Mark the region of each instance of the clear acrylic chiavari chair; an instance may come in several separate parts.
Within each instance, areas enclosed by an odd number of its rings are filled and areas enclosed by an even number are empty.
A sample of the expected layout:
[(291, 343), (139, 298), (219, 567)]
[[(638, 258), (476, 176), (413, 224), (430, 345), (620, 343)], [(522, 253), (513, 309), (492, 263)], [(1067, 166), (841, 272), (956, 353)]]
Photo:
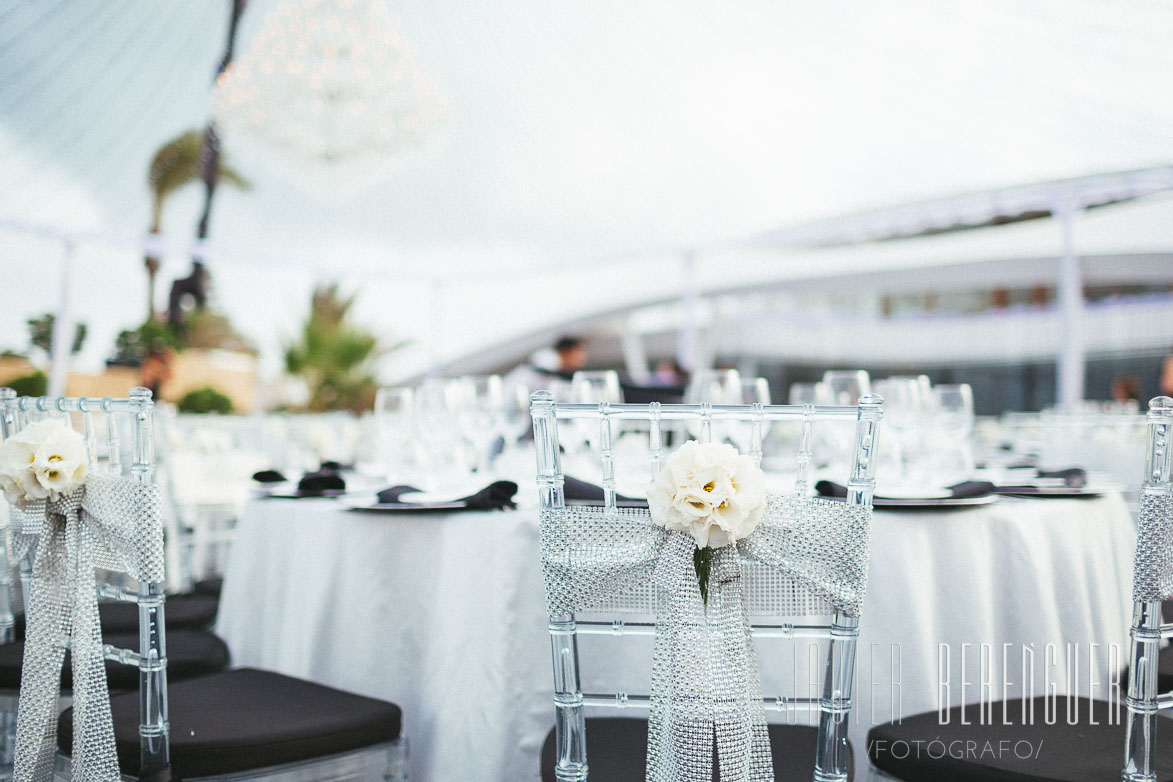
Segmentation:
[[(152, 426), (153, 403), (148, 389), (135, 388), (126, 399), (50, 398), (17, 397), (13, 389), (0, 389), (0, 435), (6, 440), (34, 421), (54, 416), (73, 429), (80, 418), (90, 473), (108, 476), (124, 498), (118, 509), (135, 516), (116, 527), (107, 528), (93, 564), (101, 569), (95, 574), (98, 598), (138, 605), (138, 649), (104, 645), (101, 653), (105, 660), (139, 668), (138, 733), (140, 737), (137, 770), (144, 778), (161, 772), (168, 767), (167, 651), (165, 608), (163, 533), (158, 496), (154, 491), (155, 472)], [(20, 559), (22, 599), (31, 633), (36, 608), (52, 606), (52, 597), (40, 598), (34, 594), (33, 570), (41, 540), (38, 513), (13, 509), (11, 529), (12, 553)], [(122, 418), (127, 420), (131, 437), (128, 462), (124, 462), (120, 428)], [(56, 698), (47, 719), (50, 741), (58, 728)], [(12, 627), (11, 606), (0, 605), (0, 624)], [(21, 687), (50, 686), (47, 680), (25, 676)], [(24, 666), (28, 671), (31, 646), (26, 642)], [(57, 762), (68, 776), (69, 762), (62, 756)], [(96, 692), (84, 692), (85, 700), (107, 696)], [(75, 679), (74, 688), (87, 686)], [(22, 696), (21, 708), (29, 708)], [(17, 720), (33, 718), (19, 714)], [(75, 692), (75, 700), (84, 696)]]
[[(1162, 642), (1173, 637), (1173, 623), (1162, 622), (1162, 602), (1173, 597), (1173, 398), (1159, 396), (1150, 402), (1147, 422), (1148, 438), (1134, 561), (1127, 692), (1122, 704), (1110, 681), (1107, 700), (1048, 695), (972, 703), (948, 709), (945, 718), (936, 711), (877, 726), (869, 732), (868, 743), (873, 778), (906, 780), (947, 779), (959, 782), (1021, 782), (1078, 782), (1101, 779), (1128, 782), (1173, 782), (1173, 751), (1157, 751), (1156, 736), (1166, 721), (1157, 716), (1173, 707), (1173, 692), (1159, 692)], [(964, 747), (995, 748), (991, 751), (967, 752)], [(943, 750), (929, 751), (929, 743), (936, 741)], [(1115, 639), (1103, 639), (1105, 647)]]
[[(819, 528), (823, 519), (818, 508), (840, 507), (830, 500), (811, 498), (811, 443), (818, 426), (838, 423), (854, 427), (855, 457), (849, 476), (845, 512), (857, 514), (853, 535), (843, 526), (818, 533), (834, 538), (832, 560), (854, 561), (858, 578), (856, 595), (861, 602), (869, 544), (874, 456), (877, 429), (882, 413), (882, 398), (867, 395), (853, 407), (686, 404), (558, 404), (549, 392), (538, 392), (531, 397), (543, 531), (543, 561), (548, 566), (547, 535), (561, 535), (574, 524), (579, 508), (568, 508), (564, 495), (559, 431), (564, 422), (590, 425), (597, 434), (602, 471), (603, 507), (590, 510), (604, 527), (613, 520), (617, 531), (637, 517), (617, 505), (618, 476), (613, 448), (618, 427), (633, 424), (647, 433), (650, 476), (658, 475), (668, 456), (666, 433), (681, 428), (696, 430), (702, 443), (712, 441), (715, 432), (739, 426), (747, 431), (748, 452), (760, 465), (763, 435), (773, 426), (788, 422), (802, 429), (793, 494), (779, 499), (781, 506)], [(765, 711), (792, 719), (796, 711), (817, 717), (817, 726), (772, 724), (768, 728), (776, 778), (842, 782), (851, 778), (851, 750), (846, 735), (852, 700), (852, 677), (859, 624), (858, 602), (849, 610), (837, 610), (801, 578), (743, 558), (744, 597), (753, 639), (763, 641), (819, 641), (826, 650), (821, 665), (821, 690), (817, 697), (763, 697)], [(543, 750), (542, 779), (559, 781), (597, 779), (606, 782), (646, 779), (647, 722), (641, 720), (586, 717), (587, 709), (630, 711), (652, 708), (653, 696), (610, 691), (599, 693), (583, 692), (579, 648), (580, 635), (632, 641), (657, 634), (657, 628), (647, 617), (657, 615), (657, 591), (650, 584), (575, 613), (557, 613), (552, 604), (549, 623), (554, 679), (555, 724)], [(616, 532), (614, 547), (623, 547), (623, 532)], [(612, 543), (599, 543), (601, 556)], [(718, 760), (713, 761), (713, 779), (717, 779)], [(547, 601), (552, 588), (547, 575)]]
[[(140, 502), (122, 516), (122, 527), (103, 532), (105, 547), (135, 552), (133, 564), (99, 555), (100, 576), (113, 576), (95, 590), (99, 598), (137, 603), (139, 623), (137, 650), (102, 646), (103, 658), (140, 669), (136, 690), (109, 695), (117, 763), (123, 779), (159, 780), (273, 780), (277, 782), (310, 782), (314, 780), (406, 781), (406, 742), (402, 735), (402, 713), (396, 705), (268, 671), (243, 668), (187, 677), (169, 676), (169, 643), (164, 617), (165, 610), (163, 528), (155, 484), (153, 404), (149, 390), (136, 387), (127, 399), (19, 398), (9, 389), (0, 389), (0, 431), (6, 438), (36, 419), (53, 416), (82, 427), (92, 474), (109, 476), (154, 500)], [(39, 745), (42, 749), (56, 743), (55, 779), (70, 779), (78, 758), (70, 758), (74, 734), (93, 737), (94, 726), (72, 716), (76, 706), (108, 695), (91, 692), (79, 700), (75, 660), (74, 706), (54, 718)], [(30, 604), (31, 567), (38, 540), (24, 541), (30, 554), (25, 554), (18, 531), (14, 554), (21, 557), (23, 603)], [(34, 520), (24, 512), (13, 512), (22, 530), (32, 529)], [(3, 597), (0, 593), (0, 632), (6, 624)], [(82, 764), (92, 764), (94, 752), (82, 749)], [(120, 439), (123, 431), (132, 433), (129, 450)], [(95, 489), (87, 478), (86, 495)], [(82, 739), (82, 748), (95, 746)]]

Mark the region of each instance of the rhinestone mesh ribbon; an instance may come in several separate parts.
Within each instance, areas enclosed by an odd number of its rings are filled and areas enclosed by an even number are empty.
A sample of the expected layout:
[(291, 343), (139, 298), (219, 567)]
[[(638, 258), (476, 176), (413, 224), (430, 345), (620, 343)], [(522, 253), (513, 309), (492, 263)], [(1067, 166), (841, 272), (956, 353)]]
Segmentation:
[(81, 782), (115, 782), (120, 779), (106, 677), (96, 590), (96, 568), (122, 572), (142, 582), (163, 581), (163, 541), (158, 488), (115, 476), (91, 475), (85, 486), (57, 501), (44, 501), (12, 514), (15, 548), (18, 553), (36, 545), (27, 615), (26, 637), (18, 711), (15, 766), (16, 782), (51, 782), (56, 748), (57, 704), (65, 649), (71, 649), (74, 717), (72, 779)]
[(743, 569), (766, 567), (787, 579), (759, 584), (789, 583), (818, 597), (822, 603), (849, 616), (858, 616), (866, 585), (872, 509), (819, 498), (769, 496), (761, 523), (749, 538), (714, 551), (707, 609), (701, 597), (693, 564), (694, 541), (685, 533), (668, 531), (653, 524), (648, 510), (575, 507), (542, 511), (541, 548), (548, 614), (554, 618), (613, 604), (616, 599), (641, 593), (650, 581), (655, 587), (656, 623), (646, 779), (650, 782), (711, 782), (714, 744), (723, 782), (771, 782), (774, 778), (760, 682), (747, 608), (754, 585), (743, 578)]
[(1173, 495), (1146, 494), (1141, 496), (1134, 565), (1133, 601), (1162, 601), (1173, 597)]

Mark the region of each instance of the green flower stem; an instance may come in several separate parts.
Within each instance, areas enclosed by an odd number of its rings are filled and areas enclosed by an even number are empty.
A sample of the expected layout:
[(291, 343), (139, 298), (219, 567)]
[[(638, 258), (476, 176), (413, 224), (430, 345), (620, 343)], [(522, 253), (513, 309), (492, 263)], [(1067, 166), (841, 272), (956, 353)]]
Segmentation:
[(694, 550), (694, 568), (698, 579), (698, 583), (703, 602), (707, 607), (707, 600), (712, 560), (712, 549), (708, 547), (700, 548), (699, 547)]

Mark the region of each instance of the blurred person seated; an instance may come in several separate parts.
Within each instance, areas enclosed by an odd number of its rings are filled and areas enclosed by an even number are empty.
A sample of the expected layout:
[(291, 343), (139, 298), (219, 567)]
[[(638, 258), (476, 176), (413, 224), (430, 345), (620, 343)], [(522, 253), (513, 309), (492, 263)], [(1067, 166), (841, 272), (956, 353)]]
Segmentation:
[(676, 359), (661, 359), (656, 365), (650, 385), (684, 388), (688, 381), (688, 374)]
[(1160, 395), (1169, 396), (1173, 396), (1173, 350), (1171, 354), (1165, 358), (1163, 365), (1159, 381), (1159, 389)]
[(575, 373), (585, 367), (587, 359), (587, 352), (585, 341), (576, 336), (563, 336), (550, 348), (544, 348), (534, 352), (527, 361), (510, 371), (503, 379), (507, 398), (511, 398), (517, 388), (523, 388), (532, 393), (538, 390), (550, 390), (558, 397), (558, 387), (566, 388)]
[(1110, 392), (1112, 401), (1118, 403), (1140, 402), (1142, 397), (1142, 391), (1139, 379), (1135, 374), (1119, 374), (1111, 381)]

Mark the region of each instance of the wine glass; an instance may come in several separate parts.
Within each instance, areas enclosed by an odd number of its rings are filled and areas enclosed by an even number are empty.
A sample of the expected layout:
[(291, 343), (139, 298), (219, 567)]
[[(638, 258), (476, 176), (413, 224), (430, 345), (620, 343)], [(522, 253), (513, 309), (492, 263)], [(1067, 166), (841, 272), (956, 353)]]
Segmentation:
[(871, 393), (871, 385), (868, 373), (863, 370), (829, 370), (824, 373), (822, 382), (825, 404), (841, 406), (857, 405), (861, 396)]
[(970, 439), (974, 425), (974, 403), (972, 389), (968, 384), (950, 384), (933, 387), (932, 414), (934, 439), (941, 453), (940, 463), (961, 481), (970, 476), (974, 467), (973, 451)]
[[(770, 390), (768, 380), (762, 377), (740, 378), (738, 392), (737, 404), (751, 405), (757, 403), (767, 406), (771, 404)], [(746, 422), (728, 423), (725, 436), (743, 453), (748, 451), (752, 445), (752, 430)], [(763, 424), (761, 435), (764, 442), (770, 434), (770, 426), (767, 422)]]
[[(623, 397), (618, 373), (613, 370), (579, 371), (574, 373), (571, 382), (571, 396), (573, 402), (583, 404), (622, 403)], [(596, 445), (599, 432), (597, 420), (575, 419), (572, 427), (566, 428), (572, 430), (571, 443), (564, 443), (569, 453), (577, 453), (582, 447)]]
[(505, 435), (505, 401), (502, 378), (497, 374), (476, 376), (464, 376), (458, 379), (455, 385), (458, 402), (457, 415), (464, 437), (470, 442), (475, 454), (476, 471), (481, 474), (487, 473), (494, 458), (498, 442)]
[[(468, 385), (460, 380), (429, 378), (417, 387), (415, 399), (415, 416), (417, 441), (425, 468), (424, 472), (425, 488), (432, 490), (443, 488), (445, 481), (461, 486), (472, 468), (467, 442), (462, 431), (464, 422), (459, 419), (460, 410), (470, 399)], [(453, 471), (459, 474), (445, 475)]]
[(892, 434), (890, 441), (894, 447), (899, 475), (888, 475), (888, 480), (899, 482), (911, 482), (919, 477), (917, 468), (923, 460), (923, 443), (922, 432), (926, 422), (926, 401), (922, 385), (917, 377), (905, 376), (892, 376), (876, 382), (876, 392), (884, 398), (884, 424)]
[(822, 383), (815, 382), (813, 383), (793, 383), (790, 387), (788, 397), (788, 404), (795, 405), (816, 404), (822, 399), (830, 398), (829, 392), (825, 390)]
[(761, 377), (754, 378), (742, 378), (740, 384), (740, 396), (739, 403), (744, 404), (750, 404), (759, 403), (763, 405), (772, 404), (768, 379)]
[(374, 413), (377, 436), (378, 459), (390, 480), (401, 480), (396, 476), (412, 466), (411, 452), (414, 427), (415, 391), (409, 387), (380, 387), (376, 393)]
[[(705, 369), (693, 372), (685, 389), (684, 400), (685, 404), (742, 404), (742, 381), (740, 373), (735, 369)], [(698, 421), (692, 420), (687, 423), (686, 430), (689, 437), (699, 440), (702, 435), (703, 425)], [(713, 442), (723, 442), (728, 434), (724, 427), (711, 426), (710, 437)]]
[(735, 369), (717, 370), (707, 369), (694, 372), (685, 391), (684, 401), (689, 404), (709, 403), (714, 404), (740, 404), (742, 400), (742, 381), (740, 373)]

